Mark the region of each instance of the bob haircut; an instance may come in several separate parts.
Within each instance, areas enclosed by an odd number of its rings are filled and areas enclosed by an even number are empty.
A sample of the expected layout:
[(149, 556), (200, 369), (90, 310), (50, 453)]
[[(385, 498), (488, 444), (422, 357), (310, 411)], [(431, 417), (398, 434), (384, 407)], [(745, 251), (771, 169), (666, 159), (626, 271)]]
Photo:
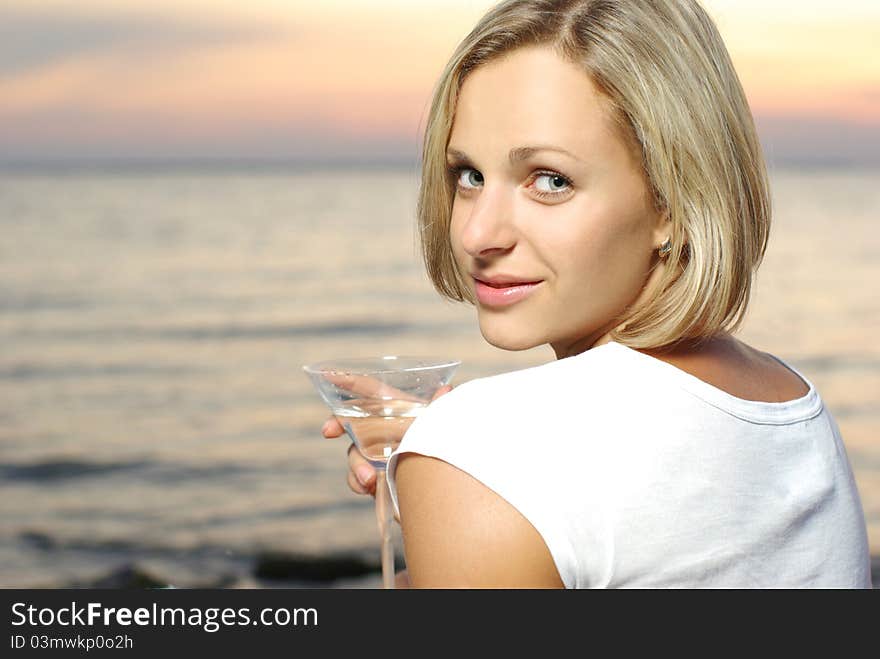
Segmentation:
[(697, 0), (505, 0), (491, 9), (456, 49), (436, 85), (425, 130), (422, 155), (422, 174), (417, 210), (422, 253), (429, 276), (438, 292), (451, 300), (475, 303), (470, 287), (454, 261), (449, 233), (455, 184), (447, 170), (446, 155), (460, 89), (470, 71), (519, 47), (551, 46), (560, 56), (585, 70), (608, 103), (618, 133), (641, 163), (656, 208), (667, 213), (672, 248), (663, 277), (644, 303), (624, 310), (611, 339), (634, 348), (667, 350), (682, 342), (697, 343), (718, 333), (735, 331), (744, 320), (754, 276), (763, 258), (769, 236), (771, 203), (766, 167), (747, 100), (718, 30)]

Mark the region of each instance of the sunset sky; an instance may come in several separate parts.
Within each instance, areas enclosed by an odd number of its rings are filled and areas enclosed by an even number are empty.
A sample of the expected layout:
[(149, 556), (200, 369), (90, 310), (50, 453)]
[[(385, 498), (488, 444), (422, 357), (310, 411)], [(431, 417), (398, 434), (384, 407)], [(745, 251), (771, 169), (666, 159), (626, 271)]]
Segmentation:
[[(169, 159), (210, 158), (309, 160), (414, 161), (432, 87), (451, 51), (494, 0), (2, 0), (0, 7), (0, 162), (77, 159)], [(880, 164), (880, 0), (703, 0), (725, 38), (749, 98), (770, 162)]]

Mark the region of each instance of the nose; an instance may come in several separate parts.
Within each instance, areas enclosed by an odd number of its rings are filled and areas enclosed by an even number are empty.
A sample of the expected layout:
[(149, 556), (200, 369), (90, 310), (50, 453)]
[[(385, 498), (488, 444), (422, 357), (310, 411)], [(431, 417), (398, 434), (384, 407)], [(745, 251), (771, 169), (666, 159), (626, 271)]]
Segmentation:
[(516, 242), (516, 232), (513, 220), (513, 210), (510, 197), (501, 186), (491, 187), (485, 184), (478, 197), (471, 207), (469, 215), (461, 228), (460, 240), (463, 249), (474, 258), (487, 256), (495, 252), (508, 251)]

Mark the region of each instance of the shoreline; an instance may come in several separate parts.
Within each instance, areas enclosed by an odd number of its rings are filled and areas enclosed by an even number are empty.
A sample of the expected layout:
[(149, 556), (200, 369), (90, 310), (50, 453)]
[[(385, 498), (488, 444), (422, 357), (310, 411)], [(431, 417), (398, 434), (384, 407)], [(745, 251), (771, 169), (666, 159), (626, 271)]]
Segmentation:
[[(138, 561), (125, 561), (96, 577), (70, 580), (62, 583), (35, 585), (23, 588), (44, 589), (313, 589), (317, 588), (338, 589), (382, 588), (381, 568), (377, 561), (369, 560), (356, 553), (345, 553), (314, 555), (279, 552), (258, 553), (249, 570), (238, 573), (231, 572), (202, 579), (175, 583)], [(873, 589), (880, 589), (880, 555), (872, 555), (870, 559)], [(399, 555), (395, 560), (399, 570), (404, 568), (404, 561)]]

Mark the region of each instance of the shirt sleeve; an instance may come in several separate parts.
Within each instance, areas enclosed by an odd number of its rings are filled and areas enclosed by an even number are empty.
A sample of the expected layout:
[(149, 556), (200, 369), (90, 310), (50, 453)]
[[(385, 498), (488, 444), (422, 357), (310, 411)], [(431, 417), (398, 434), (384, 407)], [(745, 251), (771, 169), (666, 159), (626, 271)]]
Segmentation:
[(387, 471), (389, 487), (395, 511), (399, 512), (395, 475), (398, 456), (407, 453), (417, 453), (442, 460), (467, 473), (500, 496), (516, 509), (534, 526), (548, 547), (563, 583), (569, 589), (577, 584), (575, 552), (559, 516), (563, 507), (556, 498), (557, 490), (546, 482), (547, 469), (545, 453), (537, 448), (542, 438), (533, 436), (535, 429), (517, 421), (517, 416), (501, 405), (492, 404), (499, 396), (504, 400), (503, 389), (495, 382), (490, 393), (476, 380), (462, 385), (430, 404), (413, 422), (396, 451), (390, 457)]

